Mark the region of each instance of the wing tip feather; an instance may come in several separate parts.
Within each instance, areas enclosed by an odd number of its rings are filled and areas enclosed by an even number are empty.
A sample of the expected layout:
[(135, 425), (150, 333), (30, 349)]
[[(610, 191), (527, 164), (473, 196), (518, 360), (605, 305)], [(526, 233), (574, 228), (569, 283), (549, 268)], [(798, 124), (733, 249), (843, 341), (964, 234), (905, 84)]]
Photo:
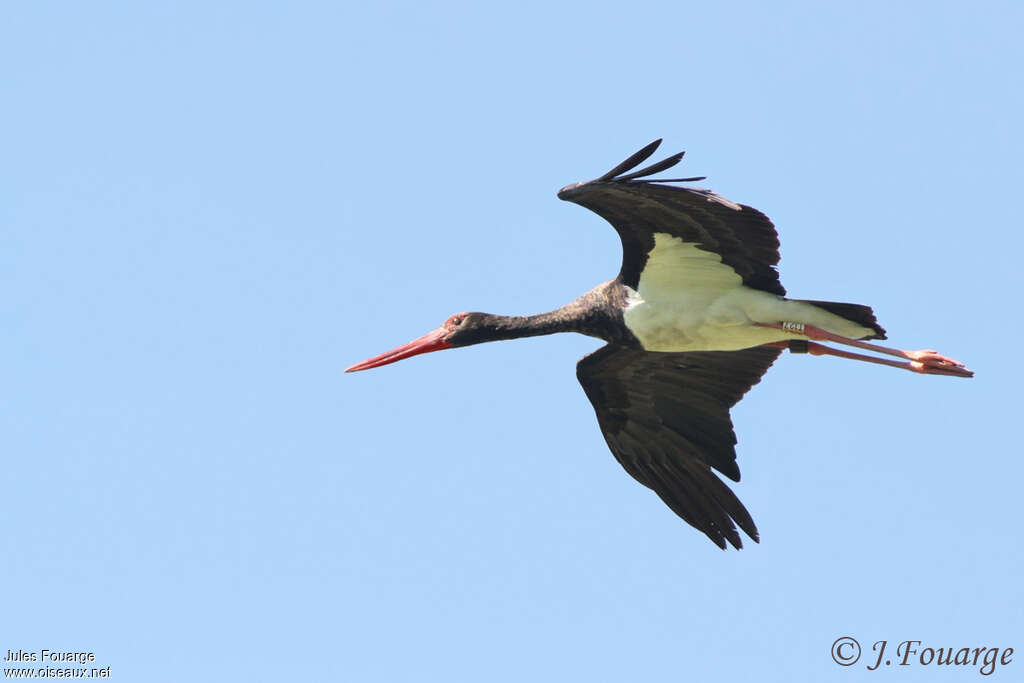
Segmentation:
[(675, 153), (658, 162), (631, 173), (627, 173), (647, 159), (658, 149), (662, 142), (662, 138), (658, 138), (639, 150), (606, 173), (593, 180), (574, 183), (561, 188), (557, 195), (560, 199), (570, 201), (584, 188), (603, 183), (630, 183), (636, 181), (647, 183), (694, 182), (706, 179), (706, 175), (683, 178), (663, 179), (651, 179), (646, 177), (671, 168), (680, 162), (685, 155), (685, 151)]
[(610, 180), (637, 166), (653, 154), (662, 143), (662, 138), (658, 138), (636, 152), (609, 171), (595, 180), (602, 181)]

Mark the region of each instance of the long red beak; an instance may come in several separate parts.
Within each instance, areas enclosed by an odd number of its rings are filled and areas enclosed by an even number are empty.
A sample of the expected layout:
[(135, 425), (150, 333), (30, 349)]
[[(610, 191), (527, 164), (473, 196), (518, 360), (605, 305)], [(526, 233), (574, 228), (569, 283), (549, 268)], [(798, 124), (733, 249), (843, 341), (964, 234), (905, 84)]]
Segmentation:
[(449, 348), (452, 345), (443, 339), (451, 332), (446, 327), (441, 327), (417, 339), (396, 348), (392, 350), (351, 366), (344, 371), (348, 373), (369, 369), (392, 363), (417, 355)]

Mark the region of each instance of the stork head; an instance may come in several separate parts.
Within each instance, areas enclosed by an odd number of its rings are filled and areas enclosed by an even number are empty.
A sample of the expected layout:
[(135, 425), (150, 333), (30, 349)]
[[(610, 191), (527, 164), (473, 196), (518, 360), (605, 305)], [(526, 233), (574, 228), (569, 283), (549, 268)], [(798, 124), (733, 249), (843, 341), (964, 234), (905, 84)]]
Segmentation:
[(486, 320), (491, 317), (486, 314), (474, 312), (465, 312), (450, 316), (440, 327), (408, 343), (349, 367), (344, 372), (354, 372), (373, 368), (396, 362), (417, 355), (454, 347), (465, 346), (491, 340)]

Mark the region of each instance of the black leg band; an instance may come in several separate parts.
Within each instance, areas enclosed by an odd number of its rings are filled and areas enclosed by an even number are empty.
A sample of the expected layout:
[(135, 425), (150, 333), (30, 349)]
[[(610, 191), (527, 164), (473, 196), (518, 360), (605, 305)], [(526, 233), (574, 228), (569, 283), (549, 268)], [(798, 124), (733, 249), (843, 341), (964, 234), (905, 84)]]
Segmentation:
[(809, 351), (808, 340), (789, 340), (788, 344), (788, 348), (791, 353), (808, 353)]

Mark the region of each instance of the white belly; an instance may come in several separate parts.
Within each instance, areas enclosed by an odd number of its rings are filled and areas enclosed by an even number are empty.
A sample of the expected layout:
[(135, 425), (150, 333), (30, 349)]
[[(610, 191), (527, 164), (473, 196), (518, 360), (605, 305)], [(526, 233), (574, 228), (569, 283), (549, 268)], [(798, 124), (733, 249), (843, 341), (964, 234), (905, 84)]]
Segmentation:
[(737, 350), (782, 340), (807, 338), (803, 335), (755, 326), (755, 322), (771, 323), (796, 322), (813, 325), (834, 333), (854, 338), (870, 335), (872, 331), (814, 306), (743, 286), (741, 277), (716, 254), (701, 249), (676, 237), (661, 233), (655, 233), (655, 247), (650, 253), (636, 291), (631, 290), (624, 314), (625, 324), (648, 351), (669, 351)]

